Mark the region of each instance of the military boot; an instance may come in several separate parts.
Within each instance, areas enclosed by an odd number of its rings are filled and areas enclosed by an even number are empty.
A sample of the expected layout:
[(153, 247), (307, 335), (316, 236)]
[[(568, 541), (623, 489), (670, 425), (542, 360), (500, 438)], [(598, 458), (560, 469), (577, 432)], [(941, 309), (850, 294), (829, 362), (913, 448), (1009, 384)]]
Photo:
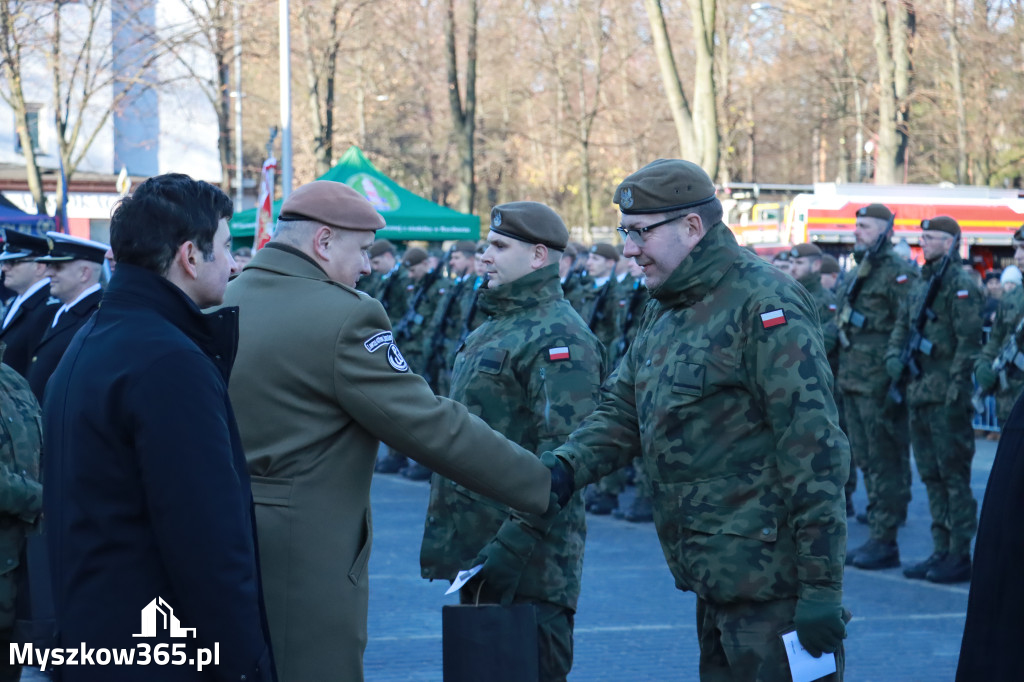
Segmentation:
[(873, 570), (900, 567), (899, 551), (896, 542), (886, 542), (874, 540), (870, 540), (857, 550), (853, 559), (852, 566), (866, 570)]
[(924, 577), (929, 581), (936, 583), (955, 583), (966, 582), (971, 579), (971, 560), (969, 555), (961, 555), (947, 554), (944, 559), (929, 569)]
[(905, 577), (912, 579), (925, 579), (929, 570), (946, 559), (947, 553), (934, 552), (933, 554), (923, 561), (908, 567), (903, 570)]
[(653, 521), (653, 508), (651, 499), (643, 496), (637, 496), (633, 500), (628, 509), (624, 510), (616, 509), (613, 515), (617, 518), (636, 523), (647, 523)]
[(598, 515), (610, 515), (612, 511), (618, 507), (618, 496), (594, 490), (586, 495), (586, 511)]

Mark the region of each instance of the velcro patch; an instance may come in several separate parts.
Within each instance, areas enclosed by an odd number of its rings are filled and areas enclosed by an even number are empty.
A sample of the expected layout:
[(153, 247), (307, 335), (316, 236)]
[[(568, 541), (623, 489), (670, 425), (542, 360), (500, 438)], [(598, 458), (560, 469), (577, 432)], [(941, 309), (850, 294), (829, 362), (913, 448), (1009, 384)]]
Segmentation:
[(829, 304), (828, 306), (828, 310), (832, 312), (835, 312), (837, 309), (837, 305), (835, 304)]
[(962, 299), (968, 298), (969, 294), (969, 291), (965, 289), (962, 289), (957, 291), (957, 298)]
[(388, 346), (387, 355), (388, 361), (392, 368), (399, 372), (409, 372), (409, 367), (407, 362), (396, 345), (392, 343)]
[(901, 284), (902, 284), (908, 281), (908, 276), (905, 274), (901, 274), (896, 277), (896, 283)]
[(570, 359), (570, 352), (568, 346), (563, 346), (559, 347), (548, 348), (549, 360), (553, 361), (558, 360), (566, 360)]
[(763, 312), (760, 316), (762, 322), (763, 328), (768, 329), (777, 326), (787, 324), (784, 309), (778, 309), (764, 313)]
[(372, 353), (374, 352), (384, 345), (393, 343), (393, 333), (390, 331), (381, 331), (368, 338), (364, 343), (364, 346), (368, 352)]

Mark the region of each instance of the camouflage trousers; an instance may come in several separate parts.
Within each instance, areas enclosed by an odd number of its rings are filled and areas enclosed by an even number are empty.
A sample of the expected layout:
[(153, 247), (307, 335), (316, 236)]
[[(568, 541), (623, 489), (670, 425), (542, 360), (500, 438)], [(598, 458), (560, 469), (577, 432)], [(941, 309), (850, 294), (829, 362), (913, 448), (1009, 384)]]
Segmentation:
[[(794, 630), (793, 620), (797, 599), (787, 599), (768, 602), (748, 602), (721, 606), (698, 598), (696, 614), (700, 654), (699, 672), (701, 682), (789, 682), (791, 678), (787, 656), (781, 635)], [(828, 682), (842, 682), (845, 664), (845, 653), (841, 644), (836, 654), (837, 672), (820, 679)]]
[(915, 461), (921, 478), (926, 487), (932, 520), (931, 529), (935, 552), (964, 556), (970, 555), (970, 544), (977, 528), (977, 503), (970, 488), (971, 466), (975, 450), (972, 422), (973, 407), (962, 403), (951, 406), (940, 403), (913, 406), (910, 411), (911, 436)]
[(848, 435), (854, 460), (862, 470), (868, 499), (867, 515), (871, 538), (878, 541), (895, 542), (899, 525), (905, 521), (910, 497), (909, 431), (906, 405), (895, 405), (887, 398), (845, 392), (843, 400)]
[[(526, 601), (515, 598), (515, 603), (530, 603), (534, 606), (538, 629), (538, 655), (540, 670), (539, 682), (565, 682), (572, 667), (573, 659), (573, 645), (574, 613), (571, 609), (548, 602)], [(460, 593), (460, 602), (464, 604), (483, 603), (499, 603), (493, 595), (489, 594), (486, 585), (481, 588), (478, 601), (473, 590), (463, 589)]]

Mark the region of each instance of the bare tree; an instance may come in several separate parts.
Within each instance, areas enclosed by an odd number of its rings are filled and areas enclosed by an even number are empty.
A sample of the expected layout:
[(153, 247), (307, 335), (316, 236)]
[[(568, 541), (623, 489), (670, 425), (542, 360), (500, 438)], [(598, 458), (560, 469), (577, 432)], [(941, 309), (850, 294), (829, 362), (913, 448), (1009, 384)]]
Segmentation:
[(879, 117), (878, 150), (875, 180), (877, 184), (894, 184), (905, 180), (907, 173), (906, 163), (909, 150), (910, 131), (909, 126), (910, 98), (913, 81), (912, 49), (916, 30), (916, 14), (912, 0), (893, 0), (894, 10), (891, 20), (887, 0), (872, 0), (872, 11), (874, 22), (874, 40), (879, 72), (878, 113)]
[(474, 153), (476, 124), (477, 48), (478, 14), (477, 0), (468, 0), (468, 17), (466, 21), (467, 38), (464, 100), (460, 90), (460, 80), (457, 59), (455, 9), (455, 0), (447, 0), (447, 11), (445, 17), (446, 63), (449, 101), (453, 131), (458, 152), (458, 189), (459, 193), (458, 208), (464, 212), (473, 212), (476, 192)]

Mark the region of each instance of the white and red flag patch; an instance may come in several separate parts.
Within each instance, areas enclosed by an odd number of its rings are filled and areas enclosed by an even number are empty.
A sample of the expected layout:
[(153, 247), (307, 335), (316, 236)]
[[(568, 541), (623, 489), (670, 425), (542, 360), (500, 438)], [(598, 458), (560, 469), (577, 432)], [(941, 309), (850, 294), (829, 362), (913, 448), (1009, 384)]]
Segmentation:
[(570, 359), (570, 355), (569, 348), (565, 346), (549, 348), (548, 352), (549, 356), (549, 360), (555, 361), (556, 360), (566, 360)]
[(898, 275), (895, 281), (899, 284), (902, 284), (908, 281), (908, 276), (905, 274), (902, 274)]
[(776, 326), (782, 325), (787, 323), (784, 310), (782, 309), (778, 309), (764, 313), (763, 312), (760, 316), (762, 322), (763, 328), (767, 329)]
[(833, 303), (828, 305), (828, 310), (834, 313), (837, 309), (837, 305)]
[(957, 298), (962, 299), (968, 298), (969, 294), (969, 291), (965, 289), (962, 289), (957, 291)]

